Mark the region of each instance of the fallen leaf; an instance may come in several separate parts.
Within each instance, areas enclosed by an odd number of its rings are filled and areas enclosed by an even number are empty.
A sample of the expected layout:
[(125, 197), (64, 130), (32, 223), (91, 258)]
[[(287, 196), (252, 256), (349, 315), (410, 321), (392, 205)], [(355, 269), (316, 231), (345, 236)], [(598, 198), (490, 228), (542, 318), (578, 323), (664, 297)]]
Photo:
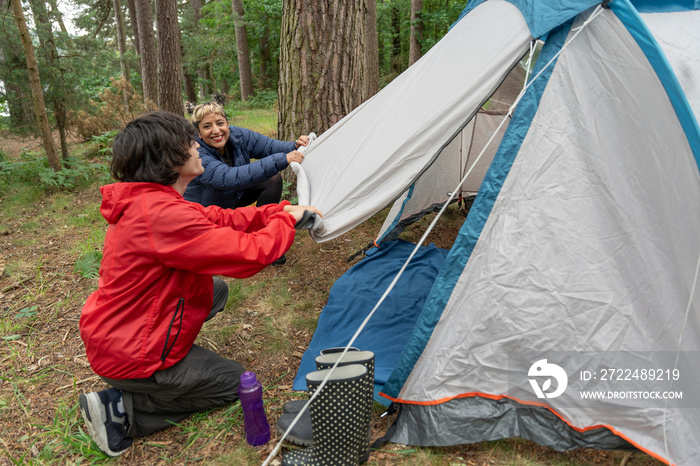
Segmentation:
[(85, 359), (81, 359), (80, 357), (76, 357), (72, 360), (76, 363), (84, 367), (90, 367), (90, 366), (89, 362)]
[(174, 442), (172, 441), (148, 441), (145, 443), (152, 445), (156, 445), (167, 446), (172, 444)]

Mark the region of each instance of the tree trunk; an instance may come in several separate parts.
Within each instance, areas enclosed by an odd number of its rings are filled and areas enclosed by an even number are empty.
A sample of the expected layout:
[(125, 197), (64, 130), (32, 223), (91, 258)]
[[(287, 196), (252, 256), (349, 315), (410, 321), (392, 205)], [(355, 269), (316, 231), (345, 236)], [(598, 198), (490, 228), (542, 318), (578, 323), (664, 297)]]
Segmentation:
[(259, 41), (260, 53), (260, 83), (263, 88), (267, 89), (270, 84), (271, 78), (270, 74), (272, 71), (272, 57), (269, 38), (270, 34), (269, 20), (265, 20), (263, 31)]
[(300, 135), (313, 131), (321, 133), (338, 121), (362, 102), (365, 71), (365, 33), (366, 5), (365, 0), (324, 0), (320, 1), (300, 0), (284, 0), (283, 4), (280, 57), (278, 138), (292, 140)]
[(401, 19), (399, 9), (397, 4), (393, 3), (391, 7), (391, 22), (392, 36), (391, 59), (391, 68), (394, 73), (398, 73), (402, 70), (401, 47)]
[[(387, 60), (386, 55), (387, 45), (385, 40), (378, 40), (378, 64), (380, 70), (384, 69), (387, 71), (392, 71), (386, 67)], [(382, 5), (384, 2), (384, 0), (377, 0), (377, 5)], [(377, 18), (377, 28), (379, 31), (379, 18)], [(377, 6), (378, 10), (385, 8)]]
[(200, 67), (198, 70), (199, 92), (200, 99), (203, 101), (211, 94), (211, 84), (209, 83), (208, 70), (206, 66), (204, 67)]
[[(35, 115), (31, 106), (27, 105), (27, 101), (31, 99), (29, 82), (23, 79), (21, 84), (9, 82), (4, 80), (7, 105), (9, 113), (10, 125), (13, 127), (18, 128), (36, 123)], [(23, 67), (26, 68), (26, 62)]]
[(64, 36), (65, 36), (67, 45), (71, 50), (74, 50), (74, 46), (73, 42), (70, 38), (70, 34), (68, 33), (67, 29), (63, 20), (63, 16), (60, 10), (57, 6), (56, 0), (48, 0), (51, 7), (51, 14), (55, 17), (61, 31)]
[(365, 86), (364, 90), (363, 101), (368, 99), (378, 92), (379, 88), (379, 66), (378, 43), (377, 20), (377, 0), (366, 0), (367, 4), (365, 47)]
[(149, 0), (135, 0), (140, 47), (141, 65), (141, 72), (144, 102), (147, 108), (153, 108), (158, 97), (157, 88), (157, 63), (156, 48), (152, 24), (151, 5)]
[(241, 90), (241, 100), (246, 101), (253, 94), (252, 75), (250, 57), (247, 35), (247, 28), (245, 22), (245, 15), (242, 0), (232, 0), (234, 23), (237, 51), (240, 84)]
[[(212, 93), (210, 88), (208, 85), (207, 70), (206, 66), (200, 66), (197, 71), (197, 73), (199, 84), (200, 99), (204, 100), (206, 97)], [(199, 28), (199, 23), (201, 19), (201, 8), (203, 3), (202, 0), (191, 0), (191, 3), (193, 11), (193, 16), (195, 28)]]
[(156, 15), (158, 31), (158, 60), (159, 94), (158, 107), (179, 115), (183, 115), (184, 107), (182, 96), (182, 79), (180, 33), (176, 0), (156, 0)]
[(54, 144), (50, 130), (44, 102), (43, 94), (40, 80), (37, 62), (30, 36), (26, 23), (20, 0), (11, 0), (13, 10), (25, 54), (27, 67), (32, 93), (32, 99), (37, 122), (40, 127), (45, 150), (48, 159), (49, 165), (54, 171), (61, 171), (61, 165)]
[[(10, 126), (17, 128), (31, 124), (36, 120), (30, 106), (26, 104), (30, 98), (30, 87), (26, 71), (26, 61), (21, 51), (22, 47), (21, 42), (14, 19), (11, 14), (1, 14), (0, 19), (0, 80), (4, 84), (7, 107), (9, 114)], [(6, 12), (9, 7), (9, 0), (0, 0), (0, 12)]]
[(185, 94), (188, 101), (196, 105), (198, 97), (193, 77), (185, 67), (183, 64), (183, 81), (185, 90)]
[(423, 24), (422, 18), (423, 0), (411, 0), (411, 23), (410, 36), (409, 59), (409, 66), (410, 66), (420, 59), (422, 55), (422, 48)]
[(62, 158), (65, 162), (70, 155), (67, 140), (67, 113), (65, 103), (61, 98), (54, 103), (54, 110), (56, 122), (59, 131), (59, 135)]
[(206, 70), (209, 76), (210, 84), (207, 88), (207, 90), (212, 91), (207, 93), (204, 97), (208, 97), (217, 91), (217, 82), (216, 77), (214, 71), (214, 62), (217, 51), (216, 49), (213, 49), (210, 55), (209, 60), (207, 64), (208, 66)]
[(48, 91), (45, 97), (52, 107), (58, 128), (62, 157), (65, 161), (69, 156), (66, 131), (66, 107), (65, 102), (68, 92), (64, 77), (65, 72), (61, 65), (46, 5), (43, 0), (31, 0), (30, 5), (35, 20), (36, 30), (47, 71), (44, 76)]
[[(122, 13), (120, 0), (113, 0), (113, 4), (115, 17), (115, 25), (121, 70), (123, 78), (126, 83), (130, 83), (130, 74), (129, 65), (126, 56), (126, 44), (124, 28), (124, 22)], [(125, 88), (123, 96), (124, 104), (124, 108), (126, 112), (129, 112), (129, 97)]]
[[(139, 63), (138, 68), (140, 72), (142, 68), (140, 52), (140, 43), (139, 39), (137, 13), (136, 7), (135, 0), (127, 0), (127, 3), (133, 36), (134, 41), (135, 53), (138, 58)], [(141, 91), (143, 95), (143, 87), (141, 87)]]

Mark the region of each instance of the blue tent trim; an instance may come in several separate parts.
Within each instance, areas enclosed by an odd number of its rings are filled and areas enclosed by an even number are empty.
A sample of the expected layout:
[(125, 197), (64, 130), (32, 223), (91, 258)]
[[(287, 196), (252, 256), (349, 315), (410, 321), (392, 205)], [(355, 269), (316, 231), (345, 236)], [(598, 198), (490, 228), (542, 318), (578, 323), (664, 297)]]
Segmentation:
[(632, 0), (632, 3), (636, 10), (641, 13), (658, 12), (677, 12), (695, 10), (700, 10), (700, 0), (662, 0), (664, 1), (656, 0)]
[[(523, 15), (534, 38), (539, 38), (556, 27), (570, 20), (580, 13), (593, 6), (602, 4), (602, 0), (547, 0), (535, 2), (531, 0), (505, 0), (517, 7)], [(700, 0), (632, 0), (633, 8), (642, 13), (649, 13), (656, 12), (661, 13), (700, 10)], [(467, 14), (486, 0), (471, 0), (461, 13), (457, 21), (461, 20)], [(609, 5), (612, 9), (616, 8), (615, 4), (620, 2), (616, 0), (612, 0)]]
[(620, 20), (635, 40), (646, 57), (659, 78), (669, 98), (688, 140), (691, 149), (695, 157), (696, 162), (700, 168), (700, 130), (697, 120), (668, 60), (646, 25), (632, 5), (629, 0), (616, 0), (610, 3), (610, 8)]
[[(539, 38), (555, 28), (571, 20), (580, 13), (593, 6), (600, 4), (601, 0), (543, 0), (535, 2), (531, 0), (505, 0), (518, 8), (521, 12), (527, 23), (533, 38)], [(467, 5), (460, 15), (458, 21), (475, 8), (487, 0), (472, 0)]]
[[(397, 398), (401, 389), (428, 342), (436, 325), (473, 250), (524, 139), (536, 112), (554, 66), (550, 66), (529, 87), (515, 112), (500, 146), (486, 175), (476, 198), (440, 273), (434, 283), (418, 321), (393, 373), (381, 392), (391, 398)], [(533, 76), (537, 76), (544, 66), (561, 50), (573, 22), (569, 22), (551, 33), (540, 54)]]
[(377, 242), (379, 244), (397, 227), (399, 223), (405, 208), (407, 204), (411, 199), (415, 187), (415, 183), (410, 186), (406, 199), (403, 202), (400, 210), (396, 216), (392, 223), (386, 230), (384, 234)]

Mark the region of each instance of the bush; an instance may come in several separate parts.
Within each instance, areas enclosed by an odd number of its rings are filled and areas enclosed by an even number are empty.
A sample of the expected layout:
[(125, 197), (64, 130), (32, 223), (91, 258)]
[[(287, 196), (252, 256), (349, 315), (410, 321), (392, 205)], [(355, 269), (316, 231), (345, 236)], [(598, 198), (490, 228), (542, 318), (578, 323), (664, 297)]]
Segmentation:
[(0, 115), (0, 129), (9, 129), (12, 127), (9, 116), (4, 115)]
[[(99, 101), (90, 100), (89, 109), (69, 113), (69, 119), (70, 123), (86, 142), (94, 137), (111, 131), (120, 129), (133, 119), (155, 107), (155, 104), (151, 103), (150, 108), (143, 103), (142, 98), (133, 88), (130, 83), (122, 78), (117, 79), (111, 78), (111, 86), (103, 90), (99, 95)], [(124, 94), (127, 94), (128, 110), (124, 106)]]
[(241, 101), (235, 102), (234, 107), (237, 109), (246, 109), (269, 108), (275, 105), (278, 97), (277, 95), (277, 91), (271, 90), (259, 90), (247, 101)]
[(115, 136), (120, 132), (116, 128), (115, 130), (107, 131), (99, 135), (93, 136), (89, 140), (93, 143), (95, 147), (94, 154), (105, 157), (111, 157), (112, 153), (112, 149), (113, 143)]
[(84, 278), (94, 279), (99, 277), (99, 268), (103, 255), (102, 251), (96, 250), (81, 254), (74, 264), (74, 271)]
[(20, 156), (18, 161), (0, 161), (0, 179), (4, 180), (5, 184), (14, 183), (37, 183), (48, 189), (72, 189), (76, 187), (82, 182), (86, 182), (95, 177), (107, 177), (108, 171), (105, 164), (87, 163), (75, 157), (71, 157), (62, 162), (64, 167), (57, 172), (50, 168), (48, 159), (44, 156), (23, 152)]

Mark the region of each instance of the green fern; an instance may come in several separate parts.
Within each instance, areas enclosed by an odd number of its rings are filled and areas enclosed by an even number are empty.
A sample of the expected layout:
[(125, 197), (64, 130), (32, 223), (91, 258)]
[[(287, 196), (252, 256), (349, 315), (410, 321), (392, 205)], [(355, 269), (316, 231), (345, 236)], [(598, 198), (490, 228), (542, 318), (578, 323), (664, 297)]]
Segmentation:
[(99, 268), (103, 255), (102, 251), (97, 250), (93, 250), (79, 256), (74, 265), (74, 271), (84, 278), (94, 279), (99, 277)]

